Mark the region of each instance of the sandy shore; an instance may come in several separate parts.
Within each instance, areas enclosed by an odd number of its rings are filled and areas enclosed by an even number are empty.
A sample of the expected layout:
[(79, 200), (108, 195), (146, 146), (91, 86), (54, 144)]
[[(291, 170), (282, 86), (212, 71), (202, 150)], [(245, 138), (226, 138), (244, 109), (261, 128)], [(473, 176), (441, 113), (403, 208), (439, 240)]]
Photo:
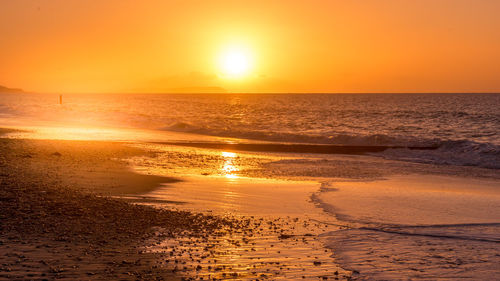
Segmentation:
[[(317, 279), (350, 280), (350, 274), (335, 264), (330, 251), (325, 250), (315, 231), (327, 227), (307, 218), (291, 218), (288, 212), (274, 217), (245, 215), (235, 210), (226, 214), (218, 214), (202, 209), (183, 211), (175, 207), (183, 198), (173, 202), (162, 200), (159, 208), (149, 206), (147, 200), (130, 200), (170, 187), (160, 184), (180, 184), (185, 182), (175, 178), (151, 175), (146, 170), (139, 174), (131, 170), (129, 158), (157, 157), (156, 152), (114, 142), (98, 141), (12, 139), (0, 138), (0, 280), (164, 280), (224, 280), (228, 278), (240, 280), (288, 280)], [(211, 189), (206, 180), (195, 184)], [(251, 201), (259, 203), (259, 199), (252, 197)], [(9, 131), (0, 129), (1, 134)]]
[(163, 237), (185, 238), (190, 237), (202, 237), (208, 233), (239, 228), (237, 222), (227, 219), (205, 216), (179, 211), (158, 210), (151, 207), (136, 205), (102, 195), (141, 193), (154, 188), (160, 183), (176, 180), (168, 178), (142, 175), (131, 172), (120, 159), (140, 154), (145, 152), (116, 143), (71, 141), (17, 140), (2, 138), (0, 145), (0, 280), (45, 280), (59, 279), (78, 280), (126, 279), (171, 280), (180, 279), (172, 271), (172, 266), (159, 266), (160, 258), (157, 254), (143, 252), (143, 245), (152, 238), (155, 229), (161, 228)]

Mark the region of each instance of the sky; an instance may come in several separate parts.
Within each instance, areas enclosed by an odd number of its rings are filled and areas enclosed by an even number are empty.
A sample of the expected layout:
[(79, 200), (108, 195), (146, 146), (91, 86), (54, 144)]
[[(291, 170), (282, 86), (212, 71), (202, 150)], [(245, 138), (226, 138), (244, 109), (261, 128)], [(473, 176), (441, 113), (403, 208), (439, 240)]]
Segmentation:
[[(65, 93), (74, 92), (275, 92), (279, 93), (358, 92), (500, 92), (500, 0), (434, 0), (272, 1), (186, 1), (146, 0), (142, 1), (120, 0), (0, 0), (0, 85), (32, 91)], [(223, 62), (232, 57), (228, 71)]]

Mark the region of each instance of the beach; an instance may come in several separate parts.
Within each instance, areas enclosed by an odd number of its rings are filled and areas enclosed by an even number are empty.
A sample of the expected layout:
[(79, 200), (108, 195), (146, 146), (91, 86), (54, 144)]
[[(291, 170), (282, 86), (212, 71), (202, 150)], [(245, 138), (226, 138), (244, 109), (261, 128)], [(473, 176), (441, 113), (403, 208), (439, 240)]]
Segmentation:
[[(322, 160), (325, 169), (318, 169), (318, 163), (314, 162), (315, 178), (305, 167), (303, 157), (240, 151), (224, 152), (210, 147), (193, 150), (188, 146), (100, 141), (19, 139), (2, 138), (2, 239), (2, 279), (69, 279), (95, 280), (108, 279), (137, 279), (180, 280), (223, 279), (250, 280), (254, 279), (285, 280), (317, 279), (354, 280), (398, 279), (401, 275), (421, 279), (438, 277), (488, 279), (498, 274), (495, 264), (498, 258), (497, 211), (500, 207), (498, 180), (491, 171), (469, 169), (470, 177), (455, 177), (464, 171), (453, 167), (434, 176), (425, 164), (388, 169), (394, 162), (359, 156), (334, 156), (328, 161)], [(316, 176), (344, 167), (336, 179)], [(369, 170), (374, 166), (385, 165), (383, 170)], [(388, 247), (389, 243), (398, 243), (398, 248)], [(4, 128), (5, 133), (17, 131)], [(202, 162), (206, 165), (193, 165)]]
[(0, 3), (0, 280), (214, 280), (255, 281), (340, 280), (385, 281), (400, 280), (430, 281), (500, 280), (500, 12), (500, 1), (389, 1), (377, 0), (355, 1), (230, 1), (17, 0)]
[[(154, 191), (162, 183), (175, 183), (177, 179), (134, 173), (123, 159), (135, 156), (144, 156), (148, 152), (118, 143), (93, 141), (4, 139), (0, 140), (2, 154), (1, 249), (2, 279), (62, 279), (99, 280), (106, 279), (137, 280), (167, 280), (205, 278), (225, 279), (229, 277), (236, 279), (264, 278), (284, 279), (288, 276), (294, 279), (315, 278), (349, 279), (349, 273), (336, 266), (330, 258), (331, 253), (323, 248), (317, 237), (316, 227), (310, 226), (303, 219), (293, 218), (294, 213), (289, 210), (287, 215), (273, 214), (273, 220), (266, 216), (250, 216), (252, 209), (246, 216), (236, 212), (229, 214), (213, 215), (139, 205), (130, 203), (139, 201), (147, 205), (148, 199), (130, 200), (131, 197)], [(177, 202), (153, 201), (175, 206)], [(282, 273), (288, 270), (288, 275)]]
[[(402, 96), (315, 95), (310, 99), (304, 95), (129, 95), (127, 100), (118, 95), (103, 95), (98, 98), (110, 103), (99, 103), (96, 95), (67, 95), (66, 104), (54, 106), (42, 98), (52, 95), (25, 95), (20, 98), (30, 107), (20, 107), (15, 96), (5, 95), (0, 123), (4, 125), (0, 152), (2, 190), (1, 279), (57, 279), (276, 280), (459, 280), (463, 279), (490, 280), (499, 276), (500, 179), (497, 137), (490, 132), (497, 126), (494, 104), (498, 96), (485, 95), (475, 101), (464, 95)], [(444, 113), (437, 107), (423, 115), (405, 99), (447, 102), (460, 109)], [(433, 128), (444, 116), (451, 122), (466, 122), (468, 127), (448, 125), (447, 132)], [(337, 107), (336, 103), (349, 104), (353, 100), (371, 105), (365, 110)], [(130, 102), (140, 100), (157, 111), (133, 107)], [(300, 103), (315, 103), (310, 112), (301, 110)], [(425, 119), (420, 125), (406, 125), (413, 118)], [(477, 126), (482, 122), (491, 122), (481, 130)], [(472, 101), (476, 102), (475, 108), (465, 107)], [(200, 108), (207, 112), (194, 114)]]
[(107, 279), (134, 280), (138, 279), (159, 280), (173, 280), (180, 279), (172, 272), (173, 266), (159, 266), (162, 261), (159, 255), (146, 253), (143, 248), (147, 240), (152, 238), (155, 227), (164, 229), (162, 237), (201, 237), (221, 231), (241, 230), (234, 221), (198, 215), (185, 212), (160, 210), (132, 204), (105, 196), (110, 194), (139, 193), (152, 189), (160, 182), (168, 182), (172, 179), (141, 175), (131, 172), (123, 162), (115, 160), (142, 152), (115, 143), (19, 140), (1, 139), (1, 239), (1, 279), (10, 280), (22, 279), (47, 280), (60, 279), (65, 280), (98, 280)]

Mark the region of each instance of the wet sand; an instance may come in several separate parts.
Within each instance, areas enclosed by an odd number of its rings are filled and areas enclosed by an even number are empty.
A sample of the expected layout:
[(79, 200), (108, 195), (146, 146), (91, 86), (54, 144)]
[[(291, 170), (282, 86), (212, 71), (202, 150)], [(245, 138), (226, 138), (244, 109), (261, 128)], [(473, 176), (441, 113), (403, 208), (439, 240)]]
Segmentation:
[[(324, 248), (315, 231), (326, 226), (307, 219), (292, 217), (286, 212), (272, 216), (240, 214), (241, 210), (231, 209), (224, 213), (208, 211), (211, 207), (187, 210), (179, 208), (180, 200), (148, 200), (149, 195), (162, 190), (172, 184), (182, 184), (181, 180), (167, 176), (156, 176), (146, 171), (134, 173), (129, 159), (156, 157), (155, 152), (116, 142), (104, 141), (21, 139), (0, 138), (0, 217), (1, 221), (0, 244), (0, 279), (71, 280), (98, 280), (109, 279), (132, 280), (219, 280), (228, 279), (245, 280), (266, 279), (271, 280), (310, 279), (350, 280), (350, 273), (337, 266), (331, 257), (332, 253)], [(195, 184), (201, 187), (212, 187), (203, 179)], [(260, 198), (248, 198), (259, 206)], [(13, 130), (3, 129), (0, 133), (9, 133)], [(297, 196), (302, 201), (304, 197), (297, 192)]]
[[(101, 141), (0, 139), (0, 279), (42, 279), (93, 280), (113, 279), (182, 280), (344, 280), (399, 279), (406, 277), (425, 280), (439, 278), (473, 278), (487, 280), (499, 274), (495, 266), (498, 259), (498, 211), (498, 183), (497, 178), (481, 170), (482, 178), (461, 177), (464, 168), (451, 169), (450, 176), (434, 176), (424, 164), (412, 164), (403, 170), (400, 163), (372, 158), (329, 158), (325, 160), (281, 158), (283, 156), (237, 153), (216, 149), (188, 148), (170, 145), (150, 148), (146, 145)], [(336, 175), (358, 175), (347, 180), (327, 178), (314, 177), (309, 181), (307, 175), (330, 174), (333, 169)], [(398, 168), (378, 170), (373, 168), (382, 165)], [(290, 165), (300, 163), (295, 170)]]
[[(409, 164), (375, 158), (333, 157), (328, 161), (284, 159), (272, 155), (260, 156), (255, 154), (209, 149), (196, 149), (166, 146), (153, 148), (159, 152), (154, 159), (133, 159), (134, 165), (140, 172), (161, 175), (177, 174), (184, 178), (182, 182), (171, 183), (139, 197), (148, 200), (147, 204), (162, 206), (165, 199), (179, 202), (177, 209), (215, 214), (264, 219), (262, 224), (250, 223), (256, 231), (251, 235), (227, 235), (207, 241), (170, 241), (166, 239), (150, 250), (167, 253), (170, 246), (185, 253), (177, 259), (187, 270), (196, 271), (196, 277), (221, 277), (237, 274), (238, 279), (253, 280), (262, 274), (268, 278), (286, 280), (325, 278), (352, 278), (358, 280), (397, 280), (408, 278), (419, 280), (450, 279), (468, 279), (491, 280), (498, 276), (498, 214), (499, 206), (498, 179), (489, 170), (466, 167), (438, 167), (422, 164)], [(307, 180), (302, 176), (293, 181), (289, 175), (308, 175), (308, 167), (315, 174), (332, 174), (344, 177)], [(285, 175), (286, 180), (262, 177), (272, 172), (272, 166), (280, 166), (273, 175)], [(198, 260), (199, 253), (208, 243), (210, 256)], [(276, 234), (281, 232), (291, 239), (277, 239)], [(297, 163), (298, 170), (290, 166)]]
[[(319, 183), (235, 177), (205, 176), (185, 176), (183, 181), (166, 185), (154, 191), (140, 196), (148, 199), (147, 204), (152, 204), (160, 208), (173, 208), (172, 204), (165, 204), (162, 199), (168, 198), (179, 203), (175, 208), (196, 212), (231, 218), (248, 224), (241, 232), (231, 233), (220, 236), (212, 236), (202, 241), (187, 240), (183, 241), (166, 239), (149, 250), (155, 252), (170, 253), (173, 246), (176, 252), (184, 252), (177, 260), (186, 268), (188, 277), (195, 271), (195, 278), (212, 278), (237, 277), (237, 280), (252, 280), (264, 278), (272, 280), (305, 280), (321, 279), (342, 280), (350, 278), (350, 273), (342, 268), (336, 263), (333, 252), (325, 248), (319, 235), (327, 231), (338, 230), (333, 217), (329, 225), (329, 218), (322, 215), (322, 210), (307, 200), (311, 193), (317, 190)], [(244, 229), (253, 230), (248, 232)]]

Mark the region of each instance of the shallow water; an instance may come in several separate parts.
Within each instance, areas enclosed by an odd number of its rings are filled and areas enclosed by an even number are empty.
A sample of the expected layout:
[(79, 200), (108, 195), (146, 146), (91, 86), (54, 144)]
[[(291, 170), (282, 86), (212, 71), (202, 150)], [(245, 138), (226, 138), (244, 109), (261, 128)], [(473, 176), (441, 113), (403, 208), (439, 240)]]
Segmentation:
[(326, 210), (348, 225), (346, 229), (322, 234), (327, 246), (336, 252), (337, 260), (346, 268), (359, 273), (354, 275), (363, 280), (381, 279), (386, 280), (399, 279), (403, 276), (416, 280), (442, 279), (451, 280), (463, 279), (490, 280), (497, 278), (500, 274), (498, 266), (500, 259), (500, 182), (496, 180), (482, 180), (452, 176), (411, 175), (413, 176), (395, 176), (388, 179), (371, 182), (332, 182), (324, 185), (314, 197), (315, 201)]
[(0, 94), (0, 123), (16, 126), (30, 124), (93, 128), (97, 127), (146, 129), (158, 131), (183, 132), (223, 137), (293, 143), (338, 144), (350, 146), (370, 145), (395, 146), (432, 146), (440, 148), (431, 152), (404, 149), (380, 154), (386, 158), (418, 162), (500, 168), (500, 94), (305, 94), (301, 95), (271, 94), (224, 94), (218, 95), (188, 94), (180, 95), (162, 94), (64, 94), (62, 105), (58, 104), (60, 96), (53, 94)]

